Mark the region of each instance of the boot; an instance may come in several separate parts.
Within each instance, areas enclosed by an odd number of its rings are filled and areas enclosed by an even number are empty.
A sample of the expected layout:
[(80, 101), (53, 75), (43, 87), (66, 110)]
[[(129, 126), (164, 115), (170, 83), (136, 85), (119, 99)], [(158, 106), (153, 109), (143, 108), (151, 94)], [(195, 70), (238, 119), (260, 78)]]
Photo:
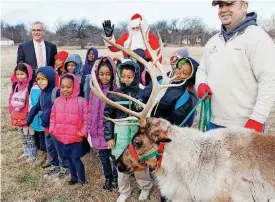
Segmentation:
[(112, 184), (112, 189), (118, 189), (118, 182), (117, 177), (113, 177)]
[(44, 152), (43, 157), (43, 161), (41, 165), (42, 168), (44, 169), (50, 167), (51, 165), (48, 161), (48, 157), (47, 152)]
[(106, 178), (104, 183), (103, 188), (105, 190), (111, 190), (112, 188), (112, 178)]

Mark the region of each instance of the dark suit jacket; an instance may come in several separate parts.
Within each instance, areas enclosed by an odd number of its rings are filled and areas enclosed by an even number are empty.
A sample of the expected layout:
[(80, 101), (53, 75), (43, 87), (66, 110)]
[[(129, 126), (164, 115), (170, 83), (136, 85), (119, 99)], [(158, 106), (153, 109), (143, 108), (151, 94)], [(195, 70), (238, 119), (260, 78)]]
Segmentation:
[[(35, 71), (38, 67), (37, 66), (37, 63), (35, 51), (33, 41), (31, 41), (19, 45), (17, 55), (17, 64), (21, 62), (22, 62), (29, 64)], [(46, 49), (46, 66), (54, 66), (55, 60), (55, 55), (57, 54), (57, 50), (56, 45), (47, 41), (44, 41)]]

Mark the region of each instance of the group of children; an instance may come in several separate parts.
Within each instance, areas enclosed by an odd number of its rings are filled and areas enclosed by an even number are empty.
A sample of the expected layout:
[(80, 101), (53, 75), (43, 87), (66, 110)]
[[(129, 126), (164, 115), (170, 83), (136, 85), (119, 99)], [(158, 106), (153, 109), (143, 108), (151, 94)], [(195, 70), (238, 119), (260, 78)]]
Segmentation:
[[(70, 186), (77, 183), (86, 184), (85, 170), (81, 158), (89, 152), (90, 147), (97, 148), (105, 177), (103, 189), (110, 190), (119, 189), (120, 195), (116, 201), (125, 202), (131, 193), (131, 189), (129, 175), (118, 172), (114, 165), (115, 159), (119, 157), (137, 130), (137, 126), (117, 126), (110, 121), (104, 120), (104, 116), (117, 119), (126, 118), (127, 114), (111, 106), (106, 104), (90, 91), (90, 77), (92, 68), (95, 68), (96, 76), (102, 90), (110, 99), (119, 104), (136, 111), (141, 111), (142, 107), (124, 98), (111, 94), (107, 95), (107, 91), (116, 91), (137, 98), (146, 104), (152, 89), (152, 84), (148, 83), (144, 89), (140, 88), (142, 74), (140, 65), (134, 61), (121, 59), (119, 62), (109, 57), (98, 57), (98, 49), (92, 48), (87, 51), (84, 67), (82, 63), (81, 58), (78, 54), (70, 54), (62, 50), (56, 55), (55, 66), (40, 67), (33, 77), (33, 69), (27, 64), (21, 63), (16, 66), (12, 79), (12, 89), (9, 98), (9, 111), (11, 115), (12, 125), (21, 127), (23, 135), (23, 144), (24, 152), (22, 156), (27, 158), (26, 162), (35, 162), (38, 148), (43, 152), (43, 160), (47, 159), (42, 166), (50, 165), (50, 169), (45, 173), (44, 177), (55, 176), (59, 179), (64, 179), (69, 170), (70, 176)], [(198, 64), (195, 60), (189, 57), (187, 51), (180, 50), (172, 55), (171, 60), (172, 71), (167, 74), (175, 77), (173, 84), (186, 80), (185, 84), (180, 87), (170, 87), (156, 107), (152, 116), (165, 118), (174, 124), (180, 124), (191, 111), (197, 99), (192, 92), (192, 87), (195, 82), (195, 75)], [(133, 173), (142, 190), (139, 199), (143, 201), (148, 197), (152, 184), (148, 170)], [(192, 126), (195, 114), (186, 121), (185, 126)], [(163, 79), (159, 77), (159, 82)]]

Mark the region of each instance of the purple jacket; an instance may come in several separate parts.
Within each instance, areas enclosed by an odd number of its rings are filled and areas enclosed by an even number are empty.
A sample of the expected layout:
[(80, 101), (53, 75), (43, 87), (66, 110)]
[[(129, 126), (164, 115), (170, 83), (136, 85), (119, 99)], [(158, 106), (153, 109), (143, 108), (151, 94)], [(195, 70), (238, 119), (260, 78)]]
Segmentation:
[[(90, 91), (89, 97), (88, 118), (88, 134), (90, 139), (91, 137), (92, 145), (92, 146), (99, 150), (108, 149), (107, 143), (104, 138), (104, 124), (103, 126), (104, 118), (104, 110), (106, 103), (102, 101)], [(103, 91), (106, 96), (108, 92), (104, 92), (104, 91), (113, 90), (117, 89), (116, 84), (116, 67), (111, 58), (107, 57), (102, 57), (104, 58), (101, 58), (95, 63), (94, 68), (96, 68), (96, 71), (97, 79)], [(99, 81), (98, 74), (98, 68), (102, 62), (108, 62), (110, 63), (110, 67), (112, 67), (112, 75), (110, 84), (106, 85), (104, 85)]]

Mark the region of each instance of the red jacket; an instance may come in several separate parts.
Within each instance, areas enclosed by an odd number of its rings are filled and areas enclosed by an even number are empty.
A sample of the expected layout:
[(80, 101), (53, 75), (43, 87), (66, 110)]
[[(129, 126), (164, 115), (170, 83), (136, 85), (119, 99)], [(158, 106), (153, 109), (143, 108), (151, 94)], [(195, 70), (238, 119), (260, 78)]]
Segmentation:
[[(87, 101), (83, 98), (78, 98), (79, 93), (80, 91), (79, 84), (78, 80), (76, 76), (70, 73), (74, 78), (74, 86), (73, 93), (71, 97), (66, 99), (62, 95), (55, 100), (53, 105), (51, 114), (50, 119), (50, 129), (49, 127), (50, 134), (53, 134), (56, 138), (56, 139), (64, 144), (69, 144), (83, 141), (83, 137), (79, 137), (78, 132), (80, 132), (87, 137), (87, 123), (88, 105)], [(83, 105), (83, 117), (81, 120), (81, 117), (78, 104), (79, 104), (78, 99), (82, 99)]]
[[(150, 46), (151, 46), (153, 50), (155, 50), (159, 48), (160, 46), (158, 40), (158, 38), (153, 34), (149, 32), (149, 36), (148, 37)], [(117, 45), (118, 44), (122, 46), (124, 46), (124, 43), (128, 40), (129, 36), (129, 35), (128, 31), (127, 33), (123, 34), (120, 38), (115, 41)], [(121, 50), (113, 46), (108, 46), (109, 50), (113, 52), (116, 52), (121, 51)], [(150, 54), (148, 50), (146, 48), (145, 53), (147, 58), (152, 59)], [(128, 56), (127, 55), (124, 51), (123, 54), (124, 56)], [(160, 59), (160, 63), (162, 60), (162, 56)], [(160, 52), (159, 50), (158, 54)]]

